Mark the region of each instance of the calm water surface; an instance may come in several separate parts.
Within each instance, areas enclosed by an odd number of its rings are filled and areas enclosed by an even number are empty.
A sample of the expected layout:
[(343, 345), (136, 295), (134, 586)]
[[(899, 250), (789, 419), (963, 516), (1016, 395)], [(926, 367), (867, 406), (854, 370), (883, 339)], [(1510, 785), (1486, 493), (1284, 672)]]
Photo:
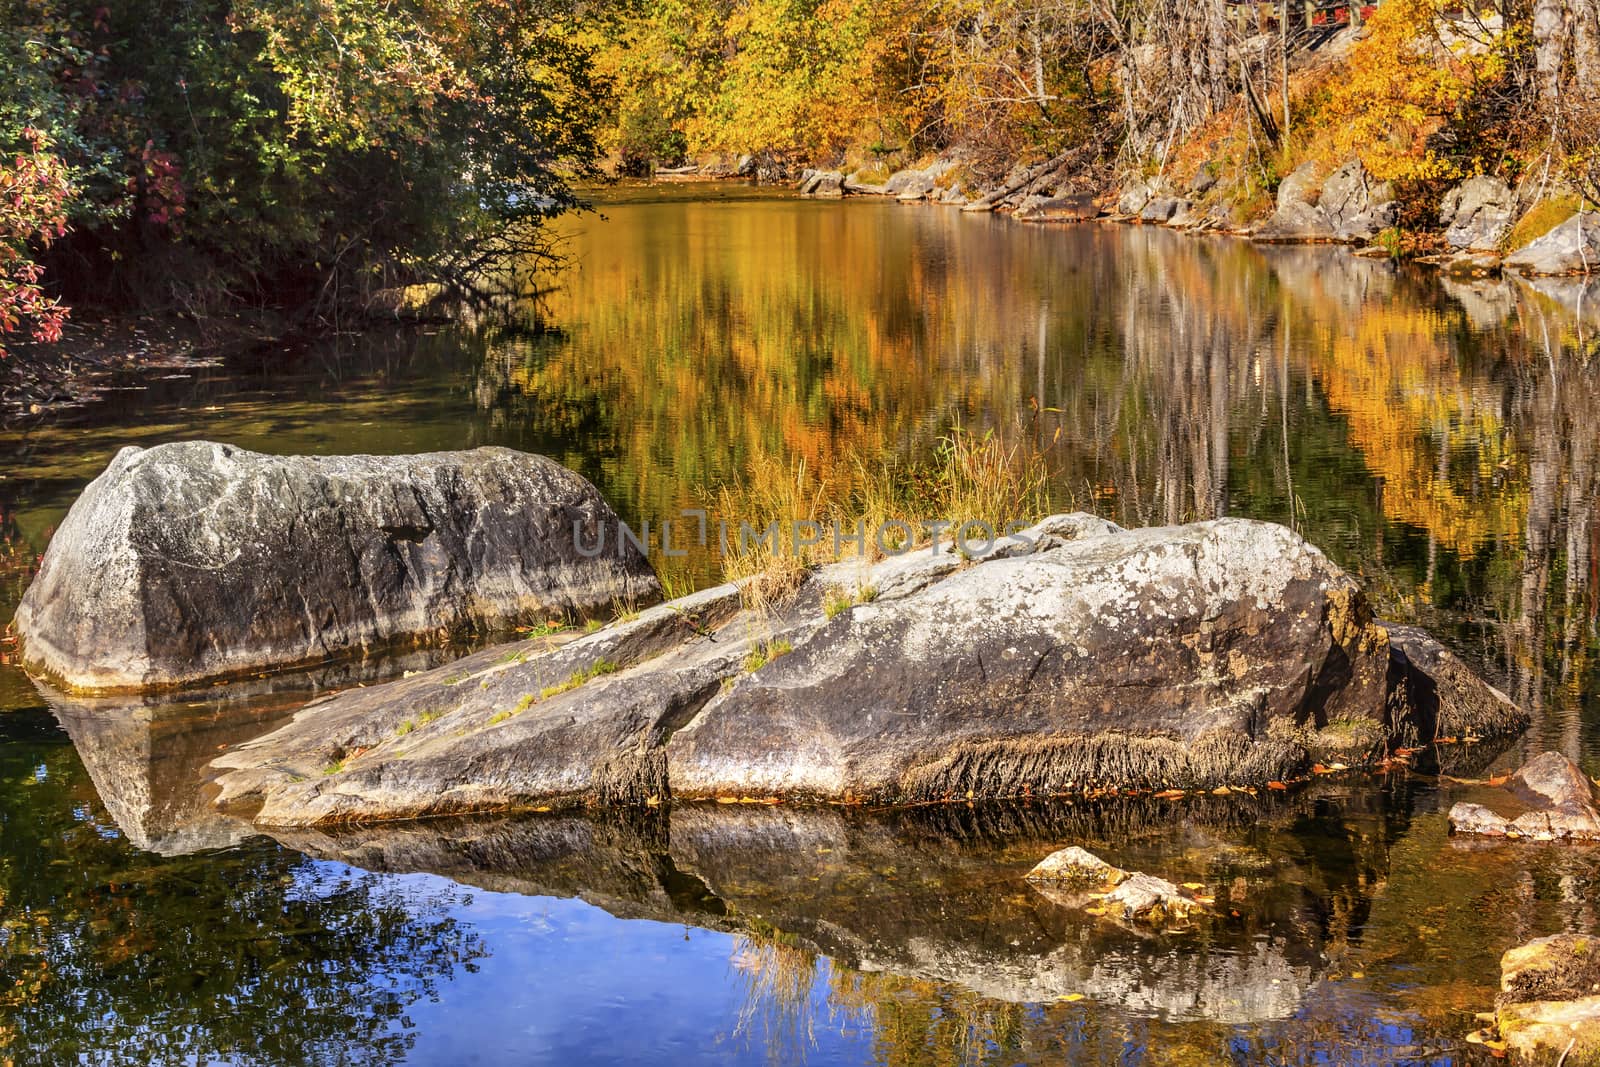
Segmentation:
[[(52, 706), (16, 669), (0, 662), (0, 1061), (23, 1063), (594, 1063), (1121, 1064), (1469, 1062), (1472, 1012), (1491, 1007), (1502, 949), (1535, 935), (1596, 926), (1600, 856), (1588, 849), (1452, 841), (1442, 818), (1460, 784), (1401, 774), (1327, 783), (1290, 797), (883, 813), (689, 808), (641, 821), (522, 817), (263, 839), (207, 808), (204, 767), (218, 750), (270, 727), (316, 690), (369, 680), (423, 661), (346, 666), (179, 703)], [(1044, 229), (919, 205), (807, 202), (733, 185), (616, 190), (597, 215), (569, 222), (574, 268), (522, 321), (353, 338), (139, 385), (90, 408), (0, 429), (0, 618), (8, 618), (64, 509), (120, 446), (200, 436), (276, 452), (403, 452), (500, 444), (549, 454), (590, 476), (630, 522), (668, 518), (772, 456), (825, 472), (854, 455), (918, 459), (956, 426), (1030, 438), (1050, 456), (1055, 502), (1141, 525), (1234, 513), (1289, 523), (1361, 577), (1388, 617), (1432, 627), (1537, 713), (1534, 730), (1498, 761), (1555, 746), (1600, 773), (1600, 683), (1596, 679), (1600, 469), (1600, 291), (1571, 283), (1458, 285), (1325, 249), (1263, 248), (1124, 227)], [(1065, 843), (1214, 891), (1224, 916), (1201, 931), (1140, 933), (1072, 911), (1026, 887), (1019, 874)], [(709, 560), (679, 563), (686, 581), (709, 581)]]

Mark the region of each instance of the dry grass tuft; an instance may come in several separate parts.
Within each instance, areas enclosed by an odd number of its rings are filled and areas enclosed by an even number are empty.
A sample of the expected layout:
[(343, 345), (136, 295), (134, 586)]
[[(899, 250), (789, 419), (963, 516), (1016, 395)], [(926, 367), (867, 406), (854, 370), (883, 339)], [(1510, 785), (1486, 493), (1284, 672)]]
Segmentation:
[[(942, 440), (931, 461), (910, 465), (854, 455), (837, 464), (832, 478), (821, 478), (803, 462), (790, 466), (769, 458), (758, 460), (740, 485), (722, 488), (713, 502), (718, 516), (728, 524), (723, 560), (725, 578), (746, 581), (746, 605), (761, 609), (780, 607), (801, 585), (811, 568), (843, 556), (865, 555), (869, 560), (905, 546), (894, 539), (902, 530), (910, 531), (912, 543), (926, 543), (925, 521), (942, 520), (956, 524), (940, 538), (954, 544), (960, 523), (980, 522), (1001, 534), (1007, 523), (1036, 521), (1049, 511), (1048, 470), (1043, 455), (1026, 442), (1006, 442), (991, 431), (980, 435), (958, 430)], [(864, 546), (851, 539), (857, 529), (866, 530)], [(878, 533), (888, 530), (881, 544)]]

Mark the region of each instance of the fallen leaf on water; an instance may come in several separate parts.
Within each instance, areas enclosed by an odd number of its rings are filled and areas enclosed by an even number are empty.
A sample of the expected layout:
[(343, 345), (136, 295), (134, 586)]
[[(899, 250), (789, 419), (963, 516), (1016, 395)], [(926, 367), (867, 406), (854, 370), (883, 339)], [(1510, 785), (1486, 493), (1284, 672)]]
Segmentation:
[(1060, 996), (1058, 999), (1065, 1002), (1076, 1002), (1085, 999), (1084, 994), (1078, 993), (1071, 993)]
[(1185, 795), (1185, 791), (1178, 789), (1168, 789), (1154, 794), (1155, 798), (1168, 799), (1181, 797)]
[(1284, 791), (1288, 789), (1288, 787), (1284, 782), (1275, 780), (1267, 782), (1267, 789), (1272, 790)]
[(737, 804), (739, 801), (737, 797), (725, 796), (718, 796), (716, 799), (718, 804)]
[(1488, 785), (1497, 787), (1503, 785), (1510, 780), (1511, 774), (1505, 774), (1497, 776), (1490, 776), (1487, 781)]

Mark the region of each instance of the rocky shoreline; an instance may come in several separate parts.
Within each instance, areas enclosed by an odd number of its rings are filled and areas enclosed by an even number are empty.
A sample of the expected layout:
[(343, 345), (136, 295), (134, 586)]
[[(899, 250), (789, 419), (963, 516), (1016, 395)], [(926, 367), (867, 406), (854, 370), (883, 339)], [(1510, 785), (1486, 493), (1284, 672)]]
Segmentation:
[[(1202, 165), (1187, 182), (1161, 176), (1130, 179), (1113, 189), (1080, 177), (1069, 153), (1029, 166), (1018, 165), (994, 187), (964, 187), (959, 160), (943, 157), (926, 166), (896, 171), (881, 183), (863, 179), (862, 173), (806, 169), (794, 187), (807, 197), (880, 196), (904, 202), (945, 205), (971, 212), (1006, 212), (1019, 221), (1035, 223), (1106, 222), (1161, 226), (1194, 233), (1229, 235), (1263, 243), (1348, 244), (1358, 255), (1391, 258), (1398, 254), (1398, 203), (1393, 185), (1372, 179), (1359, 160), (1349, 160), (1331, 170), (1314, 161), (1302, 164), (1279, 182), (1270, 215), (1255, 219), (1237, 217), (1211, 164)], [(1561, 191), (1512, 186), (1498, 177), (1477, 175), (1449, 189), (1438, 206), (1437, 223), (1443, 252), (1414, 258), (1454, 276), (1475, 277), (1505, 272), (1538, 277), (1600, 274), (1600, 214), (1583, 211), (1577, 199), (1569, 216), (1514, 248), (1508, 246), (1522, 220)]]

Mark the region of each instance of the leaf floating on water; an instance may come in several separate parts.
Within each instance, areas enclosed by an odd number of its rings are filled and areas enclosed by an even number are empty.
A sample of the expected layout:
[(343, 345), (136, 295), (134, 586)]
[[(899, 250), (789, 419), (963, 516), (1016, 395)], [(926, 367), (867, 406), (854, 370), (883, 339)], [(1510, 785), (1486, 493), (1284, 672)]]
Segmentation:
[(1287, 784), (1281, 781), (1274, 780), (1267, 783), (1268, 790), (1286, 791), (1288, 788)]
[(1060, 996), (1058, 1000), (1065, 1002), (1076, 1002), (1085, 999), (1085, 994), (1075, 992)]
[(718, 796), (716, 799), (717, 803), (722, 804), (735, 804), (739, 803), (739, 799), (737, 797), (727, 796)]
[(1204, 889), (1204, 883), (1194, 882), (1185, 882), (1181, 884), (1183, 888), (1193, 891), (1198, 891)]
[(1168, 789), (1154, 794), (1155, 798), (1165, 799), (1169, 799), (1181, 797), (1185, 795), (1185, 791), (1180, 789)]

